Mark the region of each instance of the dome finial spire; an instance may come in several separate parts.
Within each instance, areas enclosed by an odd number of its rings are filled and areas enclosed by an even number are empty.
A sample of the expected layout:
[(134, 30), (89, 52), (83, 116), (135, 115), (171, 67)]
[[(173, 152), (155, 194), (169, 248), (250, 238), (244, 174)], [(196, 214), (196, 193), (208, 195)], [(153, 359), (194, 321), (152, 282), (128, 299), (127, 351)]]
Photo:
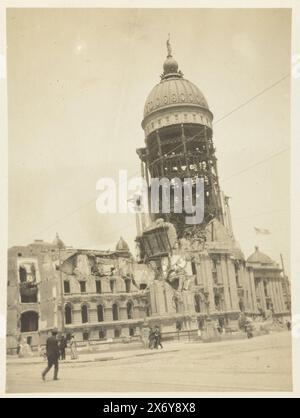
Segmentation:
[(167, 54), (168, 52), (167, 56), (168, 58), (172, 57), (172, 49), (170, 41), (170, 33), (168, 33), (167, 45)]
[(166, 44), (167, 46), (167, 57), (164, 63), (163, 68), (164, 71), (162, 75), (161, 74), (161, 79), (164, 80), (167, 78), (172, 77), (182, 78), (183, 76), (182, 72), (178, 70), (178, 65), (177, 61), (173, 58), (172, 53), (172, 49), (170, 41), (170, 34), (169, 32), (168, 37)]

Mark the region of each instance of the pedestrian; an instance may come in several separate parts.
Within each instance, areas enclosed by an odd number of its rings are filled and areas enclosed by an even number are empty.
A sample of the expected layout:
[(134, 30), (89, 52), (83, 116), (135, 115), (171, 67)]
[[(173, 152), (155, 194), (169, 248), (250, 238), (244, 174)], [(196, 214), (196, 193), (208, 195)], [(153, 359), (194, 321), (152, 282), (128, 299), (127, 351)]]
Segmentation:
[(70, 342), (69, 342), (71, 354), (71, 359), (73, 360), (78, 359), (77, 349), (76, 346), (76, 342), (74, 336), (75, 335), (71, 335)]
[(159, 327), (156, 327), (154, 334), (155, 338), (155, 347), (157, 350), (159, 345), (162, 350), (163, 348), (163, 346), (161, 342), (161, 333)]
[(155, 334), (152, 328), (150, 328), (149, 337), (149, 348), (152, 349), (155, 347)]
[(62, 335), (60, 341), (59, 346), (60, 354), (60, 358), (61, 360), (65, 360), (66, 356), (65, 352), (66, 350), (67, 345), (67, 341), (64, 335)]
[(57, 333), (58, 333), (57, 329), (53, 329), (52, 331), (52, 335), (47, 339), (46, 346), (46, 354), (48, 362), (48, 365), (44, 371), (43, 370), (42, 377), (43, 381), (45, 381), (46, 375), (54, 365), (54, 380), (58, 380), (59, 360), (60, 353), (59, 348), (57, 337)]
[(291, 331), (291, 322), (288, 320), (286, 323), (288, 331)]
[(248, 339), (249, 339), (253, 338), (254, 334), (253, 336), (253, 330), (252, 326), (250, 322), (247, 322), (246, 327), (245, 325), (245, 329)]

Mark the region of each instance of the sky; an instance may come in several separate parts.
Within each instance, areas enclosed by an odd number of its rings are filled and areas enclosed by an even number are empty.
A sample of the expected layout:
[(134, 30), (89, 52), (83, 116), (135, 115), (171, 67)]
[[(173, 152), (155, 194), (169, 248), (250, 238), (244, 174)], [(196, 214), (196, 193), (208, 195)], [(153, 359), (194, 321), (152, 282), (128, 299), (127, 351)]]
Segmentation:
[[(136, 232), (134, 214), (99, 214), (96, 210), (96, 181), (102, 177), (117, 178), (119, 169), (127, 169), (129, 175), (137, 175), (140, 167), (136, 149), (144, 146), (144, 135), (141, 125), (146, 97), (159, 79), (166, 54), (166, 40), (170, 32), (173, 53), (185, 77), (197, 85), (204, 94), (214, 115), (214, 140), (216, 147), (221, 188), (231, 197), (231, 208), (234, 232), (246, 256), (251, 255), (256, 244), (278, 262), (282, 252), (289, 272), (290, 236), (290, 154), (290, 40), (291, 36), (290, 11), (286, 9), (36, 9), (7, 9), (9, 197), (9, 245), (25, 245), (37, 238), (52, 242), (57, 231), (67, 246), (111, 250), (122, 235), (133, 248)], [(254, 227), (270, 229), (271, 235), (255, 236)]]

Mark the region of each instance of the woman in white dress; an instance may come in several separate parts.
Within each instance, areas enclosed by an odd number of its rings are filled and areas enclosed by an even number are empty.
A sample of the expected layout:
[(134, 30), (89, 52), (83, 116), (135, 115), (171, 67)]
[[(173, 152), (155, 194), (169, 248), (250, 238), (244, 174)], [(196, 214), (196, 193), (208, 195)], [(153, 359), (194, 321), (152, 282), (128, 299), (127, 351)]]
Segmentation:
[(73, 334), (70, 339), (70, 341), (69, 346), (70, 344), (71, 358), (72, 360), (77, 359), (78, 359), (78, 356), (76, 346), (76, 342)]

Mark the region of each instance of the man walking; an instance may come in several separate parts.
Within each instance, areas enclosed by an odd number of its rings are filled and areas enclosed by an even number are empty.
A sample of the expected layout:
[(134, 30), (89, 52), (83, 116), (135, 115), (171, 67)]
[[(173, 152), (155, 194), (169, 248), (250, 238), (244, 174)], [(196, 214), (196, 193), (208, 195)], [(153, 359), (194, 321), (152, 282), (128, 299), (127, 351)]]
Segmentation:
[(152, 328), (150, 326), (149, 335), (149, 348), (152, 349), (155, 347), (155, 334)]
[(47, 339), (46, 346), (46, 352), (48, 363), (48, 365), (44, 371), (43, 370), (42, 377), (43, 381), (45, 381), (46, 374), (48, 373), (50, 369), (54, 366), (54, 380), (58, 380), (58, 371), (59, 367), (58, 362), (60, 354), (58, 342), (57, 337), (57, 333), (58, 333), (57, 329), (53, 329), (52, 332), (52, 336)]
[(161, 340), (162, 336), (161, 338), (161, 333), (159, 327), (156, 327), (155, 330), (154, 334), (155, 338), (155, 348), (158, 349), (159, 345), (162, 350), (163, 348), (163, 346)]

